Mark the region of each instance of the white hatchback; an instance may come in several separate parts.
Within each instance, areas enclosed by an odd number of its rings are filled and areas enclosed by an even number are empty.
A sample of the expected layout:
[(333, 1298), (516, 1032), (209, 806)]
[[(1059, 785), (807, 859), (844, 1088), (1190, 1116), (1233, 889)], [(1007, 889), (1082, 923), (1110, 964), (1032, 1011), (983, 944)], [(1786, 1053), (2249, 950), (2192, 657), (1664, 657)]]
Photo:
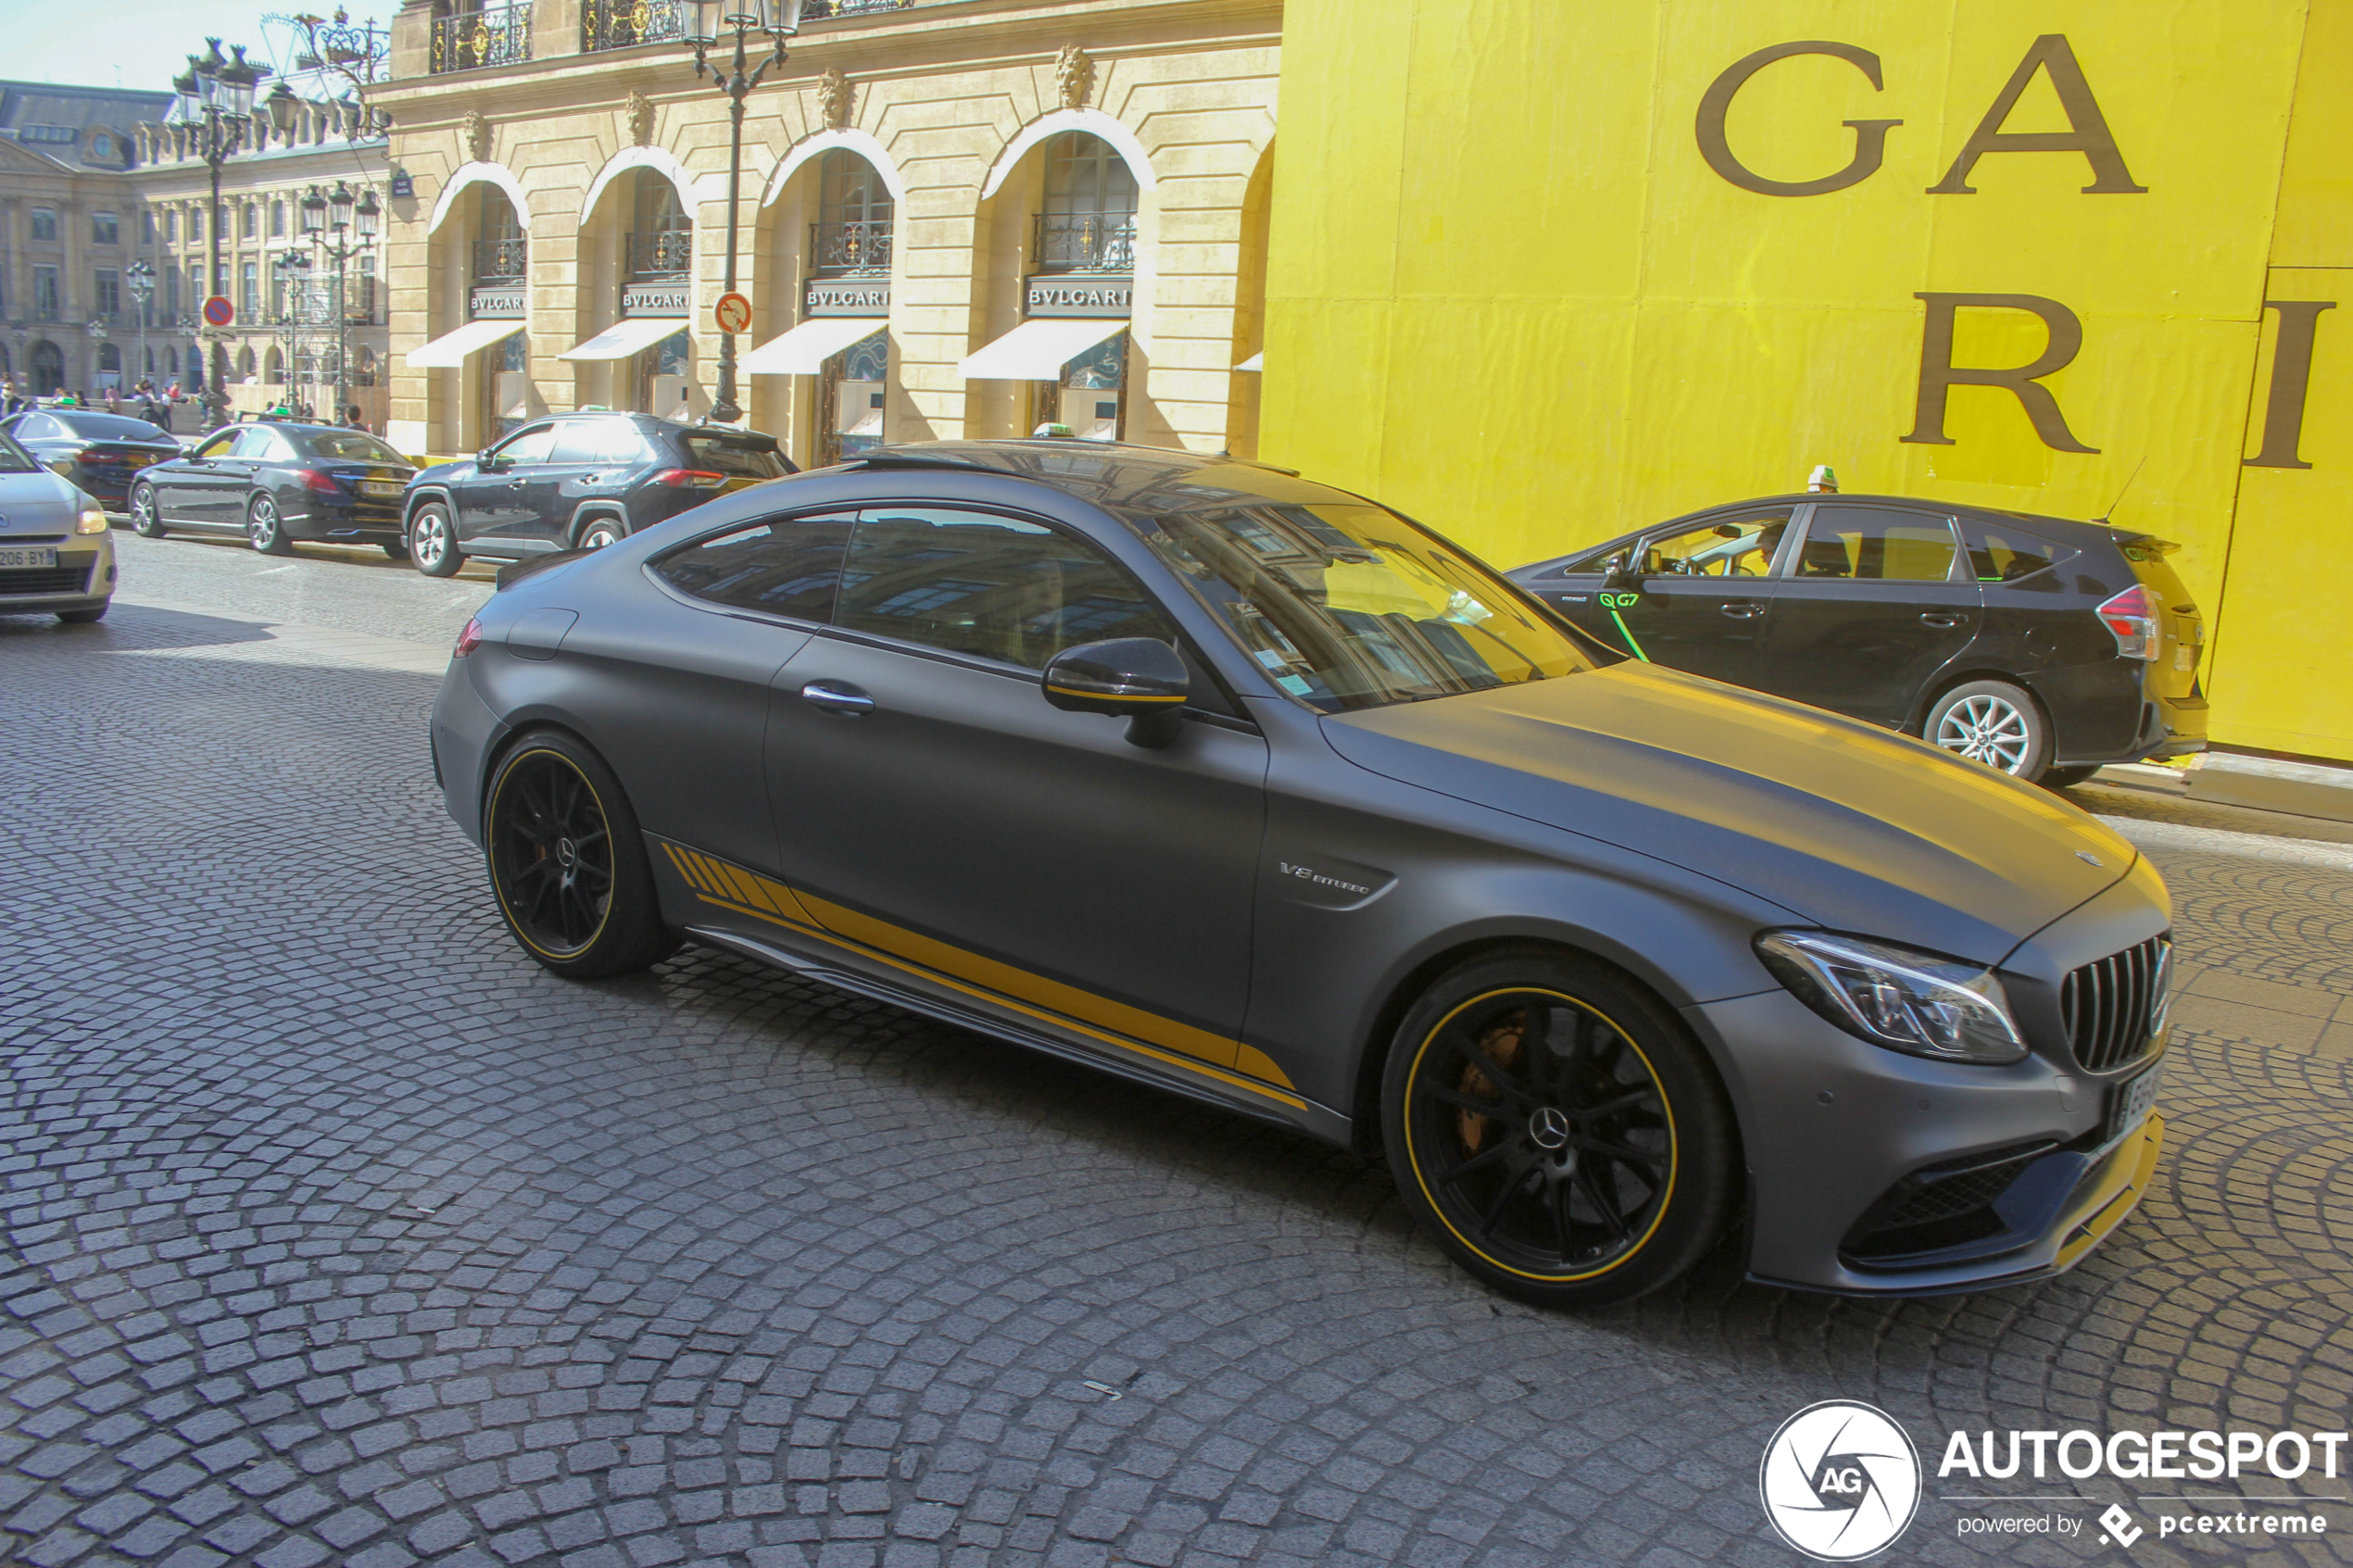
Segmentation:
[(117, 582), (117, 566), (106, 515), (98, 501), (42, 464), (10, 438), (0, 434), (0, 614), (53, 614), (65, 622), (92, 622), (105, 616)]

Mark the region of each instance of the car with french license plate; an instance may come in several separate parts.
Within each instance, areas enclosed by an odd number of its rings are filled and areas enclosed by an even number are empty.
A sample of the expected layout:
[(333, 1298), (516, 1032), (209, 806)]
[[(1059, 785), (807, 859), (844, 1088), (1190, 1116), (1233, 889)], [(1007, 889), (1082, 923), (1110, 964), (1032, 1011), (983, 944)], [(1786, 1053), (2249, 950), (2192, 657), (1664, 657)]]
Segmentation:
[(208, 434), (185, 456), (142, 470), (131, 488), (130, 509), (134, 531), (157, 539), (172, 533), (242, 536), (258, 553), (287, 555), (297, 542), (379, 546), (396, 560), (407, 556), (400, 521), (401, 499), (415, 466), (374, 434), (342, 427), (289, 420), (263, 420), (234, 424)]
[(105, 617), (117, 583), (117, 566), (107, 514), (96, 498), (68, 480), (7, 434), (0, 431), (0, 614), (47, 614), (65, 623), (90, 623)]
[(1252, 462), (1139, 447), (1049, 440), (923, 444), (740, 491), (607, 546), (515, 565), (459, 640), (429, 729), (447, 811), (483, 851), (487, 897), (529, 960), (579, 979), (640, 970), (692, 941), (1387, 1160), (1408, 1210), (1450, 1258), (1493, 1287), (1561, 1307), (1619, 1301), (1668, 1283), (1731, 1232), (1753, 1278), (1856, 1295), (1946, 1295), (2032, 1280), (2070, 1268), (2131, 1216), (2158, 1166), (2171, 942), (2166, 888), (2131, 845), (2061, 797), (1885, 728), (1644, 662), (1577, 627), (1447, 540), (1366, 499)]
[(10, 435), (37, 458), (110, 510), (124, 510), (135, 475), (150, 466), (180, 457), (182, 447), (170, 433), (145, 420), (86, 409), (29, 409), (0, 421), (0, 433)]

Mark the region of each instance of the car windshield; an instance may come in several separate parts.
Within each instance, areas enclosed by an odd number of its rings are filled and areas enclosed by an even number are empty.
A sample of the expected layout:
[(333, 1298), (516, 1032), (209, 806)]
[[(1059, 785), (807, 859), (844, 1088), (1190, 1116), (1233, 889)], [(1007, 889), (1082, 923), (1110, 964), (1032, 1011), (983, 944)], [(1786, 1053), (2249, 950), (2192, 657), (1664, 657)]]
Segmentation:
[(686, 433), (682, 438), (692, 468), (700, 471), (723, 473), (731, 477), (767, 479), (783, 477), (786, 472), (773, 442), (757, 442), (741, 437), (724, 437), (699, 433)]
[(1582, 672), (1601, 662), (1574, 634), (1549, 622), (1481, 565), (1393, 514), (1369, 504), (1267, 504), (1158, 515), (1142, 521), (1144, 535), (1218, 615), (1239, 646), (1287, 692), (1327, 711), (1379, 707)]
[(43, 467), (8, 434), (0, 432), (0, 472), (25, 472), (38, 470)]
[(329, 431), (311, 433), (306, 443), (311, 456), (321, 460), (407, 464), (407, 459), (381, 440), (363, 432), (346, 431)]
[(96, 414), (53, 415), (74, 434), (94, 440), (142, 442), (173, 444), (170, 437), (158, 427), (147, 421), (129, 417)]

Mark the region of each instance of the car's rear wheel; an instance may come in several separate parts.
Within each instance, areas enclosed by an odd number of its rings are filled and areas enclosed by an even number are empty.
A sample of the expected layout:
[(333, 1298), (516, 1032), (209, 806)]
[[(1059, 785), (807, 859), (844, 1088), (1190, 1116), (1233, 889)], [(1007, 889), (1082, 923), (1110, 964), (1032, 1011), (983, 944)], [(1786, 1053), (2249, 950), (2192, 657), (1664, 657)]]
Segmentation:
[(1382, 1104), (1384, 1137), (1392, 1172), (1408, 1208), (1439, 1246), (1471, 1273), (1501, 1291), (1546, 1306), (1589, 1308), (1631, 1299), (1680, 1277), (1724, 1233), (1733, 1212), (1739, 1169), (1731, 1111), (1711, 1065), (1668, 1010), (1624, 976), (1596, 962), (1566, 953), (1531, 949), (1477, 960), (1438, 981), (1402, 1021), (1386, 1066)]
[(677, 945), (661, 922), (657, 894), (635, 815), (614, 775), (588, 747), (559, 733), (528, 735), (501, 759), (489, 785), (484, 821), (485, 853), (494, 893), (510, 932), (528, 954), (549, 971), (571, 978), (597, 978), (639, 970), (669, 954)]
[(579, 535), (577, 547), (584, 549), (600, 549), (617, 542), (626, 536), (626, 532), (617, 521), (608, 518), (599, 518), (589, 522)]
[(1923, 725), (1924, 737), (1938, 746), (2029, 782), (2041, 778), (2050, 758), (2050, 731), (2039, 707), (2025, 691), (2006, 682), (1983, 680), (1966, 683), (1945, 693), (1931, 708)]
[(266, 493), (253, 496), (248, 505), (248, 543), (254, 551), (270, 555), (282, 556), (292, 553), (292, 542), (287, 536), (274, 502)]
[(130, 509), (134, 532), (142, 537), (156, 539), (164, 537), (167, 531), (160, 518), (152, 484), (142, 483), (134, 485), (130, 497)]
[(416, 570), (429, 576), (446, 578), (455, 574), (462, 563), (462, 557), (456, 545), (447, 509), (440, 503), (429, 502), (420, 506), (410, 519), (408, 530), (408, 553)]

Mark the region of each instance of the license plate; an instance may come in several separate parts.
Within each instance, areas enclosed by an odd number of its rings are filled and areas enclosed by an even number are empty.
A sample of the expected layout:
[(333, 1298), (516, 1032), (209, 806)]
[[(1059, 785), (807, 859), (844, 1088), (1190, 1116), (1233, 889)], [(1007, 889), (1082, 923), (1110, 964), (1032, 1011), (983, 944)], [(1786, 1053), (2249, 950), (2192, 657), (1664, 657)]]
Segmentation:
[(0, 569), (54, 569), (57, 564), (57, 552), (53, 546), (18, 546), (14, 547), (0, 547)]
[(2138, 1129), (2154, 1107), (2162, 1066), (2155, 1067), (2113, 1089), (2109, 1114), (2105, 1130), (2104, 1143), (2112, 1143)]
[(377, 496), (396, 496), (402, 494), (405, 486), (397, 482), (371, 480), (360, 483), (359, 489), (361, 494)]

